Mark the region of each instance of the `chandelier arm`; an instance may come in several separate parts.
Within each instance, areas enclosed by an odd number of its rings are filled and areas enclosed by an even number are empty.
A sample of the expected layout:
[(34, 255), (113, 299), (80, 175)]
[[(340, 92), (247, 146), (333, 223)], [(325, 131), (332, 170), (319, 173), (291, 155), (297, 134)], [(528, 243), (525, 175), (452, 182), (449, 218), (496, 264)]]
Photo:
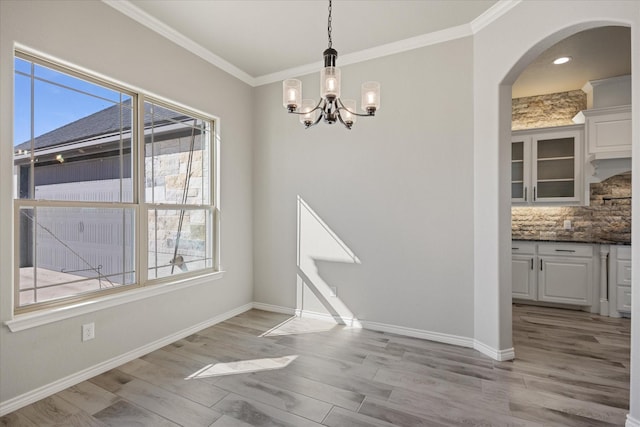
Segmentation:
[(351, 126), (353, 123), (350, 125), (347, 124), (343, 119), (340, 114), (340, 109), (342, 108), (337, 108), (336, 110), (336, 114), (339, 120), (347, 129), (351, 130)]
[(308, 114), (317, 110), (321, 110), (321, 112), (323, 111), (323, 107), (321, 107), (321, 106), (324, 101), (324, 99), (321, 99), (318, 103), (315, 108), (311, 110), (306, 112), (294, 111), (289, 111), (289, 113), (299, 115), (303, 115)]
[(324, 116), (324, 112), (322, 109), (321, 112), (318, 116), (315, 122), (311, 124), (307, 125), (305, 125), (305, 129), (307, 129), (318, 124)]
[(364, 117), (370, 117), (375, 115), (375, 110), (370, 113), (362, 114), (364, 113), (357, 113), (350, 110), (346, 107), (344, 105), (341, 100), (338, 97), (337, 102), (337, 110), (344, 110), (355, 116)]

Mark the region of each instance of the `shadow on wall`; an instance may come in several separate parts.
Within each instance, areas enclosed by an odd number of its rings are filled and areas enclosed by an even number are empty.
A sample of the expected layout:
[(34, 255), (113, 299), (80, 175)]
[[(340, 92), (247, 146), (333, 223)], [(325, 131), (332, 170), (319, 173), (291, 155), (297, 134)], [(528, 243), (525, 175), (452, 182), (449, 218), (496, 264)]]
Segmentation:
[(297, 310), (301, 315), (317, 316), (323, 318), (333, 318), (337, 323), (350, 326), (361, 326), (351, 311), (337, 295), (337, 287), (325, 281), (319, 272), (319, 263), (361, 264), (359, 259), (302, 198), (298, 194), (297, 203)]

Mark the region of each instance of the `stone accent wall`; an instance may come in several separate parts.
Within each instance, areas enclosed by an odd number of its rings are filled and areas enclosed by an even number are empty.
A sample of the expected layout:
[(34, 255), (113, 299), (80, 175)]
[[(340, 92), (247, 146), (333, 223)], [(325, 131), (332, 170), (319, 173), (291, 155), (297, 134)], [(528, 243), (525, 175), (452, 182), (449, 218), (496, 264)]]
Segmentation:
[[(607, 243), (631, 243), (631, 173), (627, 173), (614, 176), (600, 183), (590, 184), (590, 206), (562, 207), (512, 207), (512, 238), (530, 240), (550, 240)], [(564, 220), (572, 220), (572, 230), (563, 230)]]
[(512, 130), (516, 130), (559, 126), (575, 124), (571, 120), (580, 111), (587, 109), (587, 94), (581, 90), (527, 97), (512, 99)]

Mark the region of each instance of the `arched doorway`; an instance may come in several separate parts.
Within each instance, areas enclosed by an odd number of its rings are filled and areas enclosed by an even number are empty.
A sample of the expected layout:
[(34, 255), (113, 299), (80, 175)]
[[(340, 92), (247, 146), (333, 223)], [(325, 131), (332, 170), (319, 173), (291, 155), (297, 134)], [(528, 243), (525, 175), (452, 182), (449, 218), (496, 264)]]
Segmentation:
[[(542, 52), (561, 40), (580, 31), (600, 26), (613, 25), (632, 27), (632, 62), (634, 70), (640, 69), (640, 35), (636, 32), (640, 25), (640, 8), (636, 2), (579, 2), (583, 7), (575, 7), (567, 2), (554, 2), (552, 10), (538, 7), (532, 2), (523, 2), (510, 11), (509, 20), (494, 22), (474, 37), (474, 112), (475, 202), (474, 255), (475, 299), (474, 308), (475, 339), (481, 345), (494, 350), (494, 358), (504, 361), (513, 357), (511, 314), (511, 231), (510, 223), (511, 203), (509, 179), (510, 175), (510, 147), (511, 123), (511, 86), (526, 66)], [(634, 277), (632, 286), (634, 302), (632, 321), (631, 394), (629, 426), (640, 425), (640, 349), (640, 296), (639, 281)], [(640, 147), (638, 113), (634, 111), (633, 149), (637, 152)], [(640, 106), (640, 82), (637, 71), (633, 77), (633, 103)], [(640, 182), (634, 174), (634, 201), (640, 194)], [(633, 265), (640, 271), (640, 258), (634, 248)], [(639, 154), (634, 157), (634, 170), (640, 162)], [(634, 218), (638, 218), (640, 206), (632, 211)], [(640, 237), (639, 231), (634, 229), (633, 234)], [(506, 33), (519, 36), (506, 37)]]
[[(610, 28), (619, 28), (624, 26), (619, 26), (608, 25), (598, 22), (587, 23), (564, 29), (549, 36), (527, 51), (516, 63), (507, 74), (501, 83), (501, 96), (509, 91), (522, 73), (527, 71), (527, 68), (531, 62), (535, 61), (538, 55), (543, 56), (545, 51), (550, 50), (555, 46), (564, 40), (575, 39), (576, 35), (589, 33), (599, 29)], [(506, 120), (506, 115), (507, 103), (511, 108), (511, 104), (505, 101), (500, 106), (501, 111), (499, 124), (501, 131), (508, 126), (510, 135), (512, 130), (513, 118), (511, 114), (513, 110), (509, 108), (511, 120)], [(506, 139), (501, 138), (501, 151), (510, 150), (511, 144), (511, 139)], [(588, 193), (588, 188), (589, 184), (585, 175), (581, 178), (585, 184), (586, 189), (580, 191)], [(501, 333), (508, 329), (503, 323), (501, 329)], [(543, 125), (539, 127), (550, 127), (555, 125)], [(584, 153), (580, 153), (581, 157), (586, 157)], [(597, 303), (594, 300), (594, 308)], [(507, 260), (502, 261), (507, 264)], [(563, 37), (559, 40), (558, 41), (558, 37)], [(504, 302), (503, 306), (508, 305)]]

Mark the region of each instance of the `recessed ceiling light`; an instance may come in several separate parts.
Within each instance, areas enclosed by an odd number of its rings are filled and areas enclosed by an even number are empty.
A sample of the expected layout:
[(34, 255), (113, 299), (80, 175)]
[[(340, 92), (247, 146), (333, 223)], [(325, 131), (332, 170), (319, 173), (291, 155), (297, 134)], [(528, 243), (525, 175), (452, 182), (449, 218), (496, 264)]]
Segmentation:
[(559, 57), (554, 60), (552, 64), (559, 65), (567, 63), (572, 60), (572, 58), (568, 56), (562, 56), (564, 57)]

